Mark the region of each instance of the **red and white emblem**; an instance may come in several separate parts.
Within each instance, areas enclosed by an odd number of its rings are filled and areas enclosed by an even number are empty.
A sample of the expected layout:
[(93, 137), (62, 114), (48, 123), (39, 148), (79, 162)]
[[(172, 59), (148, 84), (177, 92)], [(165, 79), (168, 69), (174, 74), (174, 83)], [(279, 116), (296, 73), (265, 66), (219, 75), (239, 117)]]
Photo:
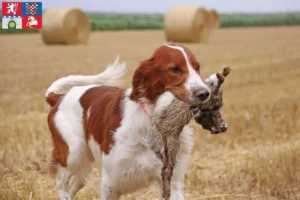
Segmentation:
[(8, 3), (7, 10), (7, 14), (11, 14), (12, 13), (13, 15), (17, 15), (16, 14), (18, 7), (18, 3)]

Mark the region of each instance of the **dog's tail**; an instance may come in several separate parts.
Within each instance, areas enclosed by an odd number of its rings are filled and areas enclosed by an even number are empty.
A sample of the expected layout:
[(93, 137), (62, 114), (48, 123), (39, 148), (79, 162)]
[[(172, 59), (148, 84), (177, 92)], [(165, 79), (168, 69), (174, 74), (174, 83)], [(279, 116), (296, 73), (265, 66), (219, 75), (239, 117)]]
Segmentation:
[(107, 68), (102, 72), (96, 75), (72, 75), (65, 77), (59, 79), (52, 83), (45, 94), (47, 103), (52, 107), (57, 103), (62, 96), (70, 89), (75, 86), (94, 85), (102, 85), (119, 86), (125, 81), (121, 78), (126, 74), (127, 71), (125, 62), (120, 63), (119, 60), (119, 56), (117, 56), (116, 60), (111, 64), (109, 64)]

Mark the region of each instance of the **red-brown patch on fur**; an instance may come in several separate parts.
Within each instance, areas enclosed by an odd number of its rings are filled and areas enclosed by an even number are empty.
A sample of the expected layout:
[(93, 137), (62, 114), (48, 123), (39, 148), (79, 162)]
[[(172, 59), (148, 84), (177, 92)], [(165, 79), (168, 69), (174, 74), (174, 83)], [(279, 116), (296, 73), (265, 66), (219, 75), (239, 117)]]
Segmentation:
[(85, 92), (80, 99), (80, 102), (84, 110), (84, 114), (83, 118), (86, 140), (88, 141), (92, 135), (94, 139), (100, 146), (101, 151), (108, 155), (110, 149), (113, 145), (114, 141), (112, 140), (113, 132), (120, 126), (121, 122), (122, 113), (121, 108), (121, 102), (124, 95), (125, 89), (121, 89), (116, 87), (104, 86), (100, 86), (89, 89)]
[[(133, 91), (130, 97), (132, 101), (137, 101), (141, 98), (144, 98), (150, 102), (148, 103), (154, 103), (159, 95), (160, 95), (166, 91), (170, 91), (181, 100), (185, 100), (189, 92), (184, 89), (184, 84), (189, 75), (189, 72), (187, 64), (182, 52), (176, 49), (173, 49), (167, 46), (163, 45), (157, 49), (154, 53), (151, 58), (141, 62), (140, 66), (137, 69), (134, 74), (132, 83), (133, 87)], [(198, 72), (200, 67), (199, 63), (195, 57), (189, 49), (185, 47), (179, 46), (184, 49), (191, 64), (194, 69)], [(179, 72), (171, 71), (176, 65), (179, 69)], [(169, 43), (170, 46), (175, 44)]]
[(48, 123), (49, 129), (51, 133), (53, 146), (52, 154), (52, 158), (51, 160), (52, 162), (50, 168), (50, 173), (53, 177), (57, 172), (57, 168), (56, 165), (60, 164), (61, 166), (66, 167), (67, 165), (67, 160), (69, 152), (69, 150), (68, 146), (61, 136), (61, 135), (57, 129), (54, 122), (54, 118), (56, 113), (57, 112), (59, 103), (52, 108), (48, 115)]
[(47, 95), (46, 100), (47, 103), (52, 107), (53, 107), (58, 103), (62, 96), (63, 98), (64, 94), (56, 94), (52, 92), (51, 93)]
[[(84, 114), (83, 118), (86, 141), (92, 136), (94, 137), (95, 141), (99, 143), (102, 152), (108, 154), (111, 146), (114, 144), (112, 139), (113, 133), (120, 125), (121, 119), (121, 101), (125, 90), (114, 87), (104, 86), (100, 86), (89, 89), (85, 92), (80, 99), (80, 102), (84, 110)], [(59, 103), (64, 95), (52, 93), (50, 93), (46, 99), (46, 100), (52, 108), (48, 115), (48, 124), (52, 139), (53, 146), (50, 170), (50, 173), (53, 177), (57, 172), (57, 165), (61, 165), (63, 167), (67, 167), (67, 160), (69, 153), (69, 148), (68, 146), (57, 129), (54, 122), (54, 118), (56, 113), (58, 109)]]

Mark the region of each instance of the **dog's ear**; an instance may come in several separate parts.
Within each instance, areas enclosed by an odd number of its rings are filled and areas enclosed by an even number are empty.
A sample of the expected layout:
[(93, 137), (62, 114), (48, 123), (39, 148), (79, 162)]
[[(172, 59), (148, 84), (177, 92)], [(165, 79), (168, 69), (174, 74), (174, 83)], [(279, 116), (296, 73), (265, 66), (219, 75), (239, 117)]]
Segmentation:
[(148, 78), (148, 67), (147, 67), (151, 61), (151, 59), (147, 60), (145, 60), (141, 62), (139, 67), (138, 67), (134, 73), (132, 82), (132, 86), (133, 90), (130, 96), (130, 97), (133, 101), (137, 101), (141, 99), (142, 98), (145, 91), (144, 90), (144, 83), (147, 82)]
[(152, 56), (152, 58), (142, 61), (139, 66), (134, 73), (132, 84), (133, 90), (130, 96), (131, 100), (136, 101), (143, 99), (152, 103), (154, 103), (156, 98), (159, 93), (163, 93), (164, 88), (161, 87), (159, 83), (159, 76), (157, 75), (155, 70), (159, 68), (154, 66), (156, 66), (155, 60)]

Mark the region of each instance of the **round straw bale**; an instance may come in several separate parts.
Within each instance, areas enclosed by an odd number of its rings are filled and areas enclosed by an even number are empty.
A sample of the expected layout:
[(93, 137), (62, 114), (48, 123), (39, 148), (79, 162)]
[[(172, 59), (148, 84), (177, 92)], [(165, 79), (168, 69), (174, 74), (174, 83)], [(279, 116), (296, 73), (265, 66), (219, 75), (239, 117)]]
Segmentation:
[(201, 37), (201, 32), (202, 34), (204, 28), (208, 22), (207, 23), (208, 18), (207, 11), (201, 7), (195, 6), (177, 6), (172, 8), (165, 14), (164, 19), (164, 30), (167, 41), (180, 42), (202, 42), (203, 37)]
[(220, 27), (220, 17), (217, 11), (213, 9), (208, 11), (209, 16), (210, 26), (212, 29), (216, 29)]
[(214, 18), (213, 14), (211, 10), (207, 10), (208, 18), (207, 22), (208, 20), (208, 22), (206, 27), (212, 29), (214, 29)]
[(43, 15), (43, 26), (41, 30), (42, 39), (45, 44), (82, 44), (87, 43), (90, 33), (91, 29), (91, 25), (88, 16), (84, 12), (79, 9), (75, 8), (53, 8), (47, 10)]
[(212, 24), (209, 13), (206, 9), (202, 8), (200, 8), (202, 15), (204, 18), (204, 25), (200, 35), (200, 42), (204, 43), (208, 43), (210, 37), (213, 30), (212, 27), (211, 22)]

